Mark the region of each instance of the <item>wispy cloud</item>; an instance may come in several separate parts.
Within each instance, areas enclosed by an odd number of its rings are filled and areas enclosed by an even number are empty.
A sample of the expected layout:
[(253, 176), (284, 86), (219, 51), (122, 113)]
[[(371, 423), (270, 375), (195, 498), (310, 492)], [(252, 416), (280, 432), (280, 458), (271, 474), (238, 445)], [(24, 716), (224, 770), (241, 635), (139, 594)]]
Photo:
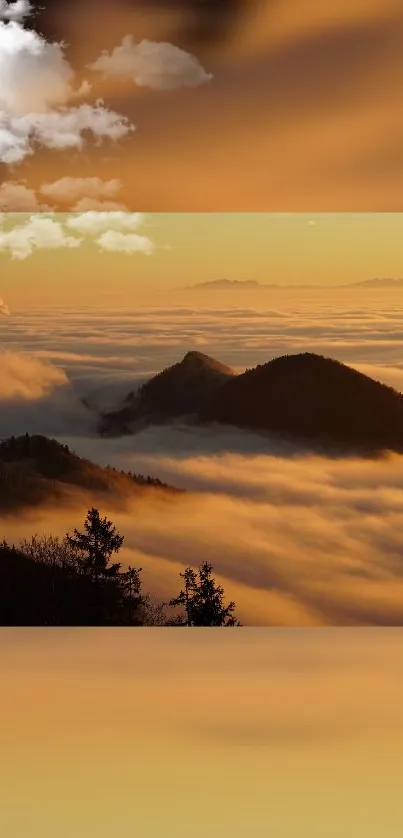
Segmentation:
[[(56, 181), (44, 183), (36, 190), (27, 186), (26, 181), (5, 181), (0, 187), (0, 211), (6, 213), (29, 212), (49, 212), (59, 209), (64, 211), (79, 212), (95, 211), (99, 212), (124, 211), (126, 208), (124, 204), (112, 199), (116, 198), (121, 188), (121, 182), (117, 179), (103, 180), (98, 177), (78, 177), (66, 176)], [(42, 195), (51, 200), (51, 204), (43, 202)]]
[(144, 222), (145, 216), (141, 213), (128, 213), (120, 211), (112, 212), (93, 212), (89, 211), (79, 215), (69, 217), (66, 223), (67, 227), (73, 231), (88, 235), (95, 235), (107, 232), (112, 228), (124, 232), (132, 232), (138, 229)]
[(104, 77), (132, 78), (136, 85), (142, 87), (149, 87), (158, 90), (171, 90), (182, 87), (197, 87), (210, 81), (214, 77), (205, 71), (197, 58), (191, 54), (169, 43), (158, 43), (146, 40), (136, 44), (132, 36), (127, 34), (123, 39), (121, 44), (113, 49), (110, 54), (106, 51), (94, 62), (87, 67), (92, 71), (102, 73)]
[(112, 179), (108, 181), (104, 181), (98, 177), (77, 178), (69, 176), (65, 176), (57, 181), (49, 183), (42, 184), (40, 188), (41, 193), (48, 197), (63, 201), (70, 202), (78, 199), (82, 197), (95, 198), (111, 198), (115, 197), (121, 188), (121, 182), (117, 179)]

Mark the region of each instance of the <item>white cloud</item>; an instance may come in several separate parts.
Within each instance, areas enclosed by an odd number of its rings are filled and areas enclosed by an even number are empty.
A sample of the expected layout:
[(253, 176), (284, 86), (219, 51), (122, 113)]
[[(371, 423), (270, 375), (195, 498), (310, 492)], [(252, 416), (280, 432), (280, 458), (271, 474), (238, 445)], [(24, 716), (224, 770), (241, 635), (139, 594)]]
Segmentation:
[[(38, 144), (52, 149), (81, 148), (84, 144), (84, 132), (90, 131), (97, 142), (104, 138), (116, 140), (127, 135), (133, 128), (126, 118), (106, 108), (101, 99), (93, 105), (84, 103), (74, 107), (67, 106), (71, 99), (89, 94), (89, 82), (84, 82), (76, 89), (74, 71), (64, 56), (64, 45), (56, 43), (49, 43), (35, 31), (24, 28), (20, 20), (28, 13), (29, 5), (23, 2), (18, 10), (14, 10), (14, 18), (7, 24), (0, 19), (0, 161), (10, 165), (17, 164), (33, 152)], [(0, 18), (10, 17), (12, 10), (2, 1)]]
[[(39, 191), (47, 197), (52, 198), (60, 204), (68, 204), (68, 209), (72, 212), (84, 213), (88, 211), (121, 212), (126, 210), (125, 205), (108, 199), (116, 194), (121, 187), (120, 181), (116, 179), (105, 181), (96, 177), (81, 178), (65, 177), (52, 183), (46, 183), (41, 186)], [(7, 181), (0, 186), (0, 212), (13, 213), (31, 213), (56, 211), (56, 206), (41, 202), (35, 190), (28, 187), (25, 181)]]
[(47, 217), (32, 215), (26, 223), (15, 226), (9, 230), (0, 229), (0, 251), (9, 251), (13, 259), (25, 259), (37, 249), (47, 249), (74, 248), (80, 246), (82, 240), (78, 238), (67, 235), (61, 223)]
[(98, 236), (96, 242), (102, 249), (114, 252), (123, 252), (128, 254), (143, 253), (150, 255), (154, 250), (154, 245), (148, 236), (140, 235), (136, 232), (146, 219), (142, 213), (131, 213), (123, 211), (93, 211), (89, 210), (77, 216), (70, 217), (66, 223), (67, 227), (81, 235)]
[(41, 193), (61, 203), (68, 203), (72, 212), (84, 213), (89, 211), (102, 212), (121, 212), (126, 210), (125, 205), (109, 199), (114, 198), (121, 188), (121, 183), (117, 178), (105, 181), (98, 177), (77, 178), (71, 177), (65, 177), (53, 183), (43, 184), (40, 188)]
[(41, 184), (40, 191), (45, 196), (61, 202), (72, 202), (82, 198), (95, 199), (114, 198), (121, 188), (121, 182), (117, 179), (113, 179), (105, 181), (98, 177), (87, 177), (83, 178), (69, 177), (64, 177), (54, 182)]
[(96, 141), (106, 138), (116, 141), (125, 136), (129, 129), (127, 119), (105, 108), (99, 99), (95, 106), (86, 104), (44, 113), (29, 113), (24, 116), (12, 119), (0, 117), (0, 160), (7, 163), (19, 163), (28, 155), (33, 153), (37, 144), (52, 149), (62, 150), (67, 149), (82, 149), (85, 143), (84, 132), (88, 131), (92, 133)]
[(0, 0), (0, 20), (18, 21), (21, 22), (32, 13), (33, 9), (32, 4), (27, 0), (17, 0), (12, 4), (8, 3), (7, 0)]
[(64, 56), (62, 44), (48, 42), (34, 31), (25, 28), (16, 21), (8, 24), (0, 23), (0, 75), (2, 82), (0, 93), (0, 109), (11, 118), (37, 113), (43, 113), (53, 106), (64, 104), (68, 101), (73, 91), (74, 71)]
[(154, 251), (154, 245), (148, 237), (144, 236), (140, 236), (133, 233), (126, 234), (120, 231), (114, 230), (108, 230), (101, 235), (96, 241), (102, 249), (117, 252), (123, 252), (129, 254), (140, 252), (149, 255)]
[(66, 223), (69, 228), (74, 231), (84, 235), (91, 235), (96, 236), (111, 230), (123, 232), (135, 232), (144, 222), (145, 218), (143, 213), (130, 213), (122, 211), (103, 212), (93, 211), (89, 211), (77, 216), (70, 217)]
[(38, 201), (35, 191), (29, 188), (22, 182), (9, 181), (4, 183), (0, 187), (0, 211), (5, 212), (30, 212), (47, 211), (52, 208), (46, 204), (43, 204)]
[(0, 314), (8, 316), (10, 313), (9, 307), (7, 305), (3, 300), (4, 299), (0, 298)]
[(160, 43), (144, 40), (138, 44), (134, 43), (133, 37), (129, 35), (124, 37), (121, 44), (113, 49), (111, 53), (104, 51), (100, 57), (88, 67), (93, 71), (102, 73), (106, 77), (131, 77), (136, 85), (161, 90), (169, 90), (184, 87), (195, 87), (208, 82), (214, 77), (206, 72), (196, 57), (169, 43)]
[[(24, 260), (37, 249), (76, 248), (82, 244), (85, 236), (92, 240), (104, 250), (133, 254), (138, 253), (151, 254), (154, 250), (154, 244), (148, 236), (135, 233), (144, 221), (144, 216), (140, 213), (129, 213), (122, 210), (110, 211), (90, 211), (60, 221), (58, 215), (49, 213), (33, 214), (24, 222), (9, 227), (3, 222), (8, 221), (6, 214), (0, 215), (0, 251), (8, 252), (13, 259)], [(69, 235), (70, 230), (77, 235)]]

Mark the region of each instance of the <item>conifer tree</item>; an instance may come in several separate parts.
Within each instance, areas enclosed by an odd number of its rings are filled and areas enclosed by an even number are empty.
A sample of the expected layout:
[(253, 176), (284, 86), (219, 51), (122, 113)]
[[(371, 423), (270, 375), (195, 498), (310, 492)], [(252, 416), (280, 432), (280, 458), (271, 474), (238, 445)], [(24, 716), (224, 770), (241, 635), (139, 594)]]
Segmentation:
[(234, 615), (235, 603), (231, 601), (228, 605), (224, 605), (224, 590), (211, 575), (213, 569), (210, 563), (204, 562), (196, 573), (190, 566), (180, 575), (184, 580), (184, 586), (177, 597), (170, 600), (169, 605), (173, 607), (182, 606), (185, 612), (184, 618), (178, 617), (174, 624), (190, 626), (237, 626), (241, 625)]
[(101, 518), (98, 509), (93, 507), (88, 511), (84, 526), (85, 532), (80, 532), (75, 528), (73, 536), (67, 535), (67, 540), (70, 546), (80, 554), (85, 554), (78, 561), (84, 571), (90, 574), (95, 581), (107, 577), (112, 577), (118, 574), (121, 567), (120, 563), (109, 564), (112, 553), (118, 553), (123, 543), (124, 537), (118, 534), (112, 522), (105, 517)]

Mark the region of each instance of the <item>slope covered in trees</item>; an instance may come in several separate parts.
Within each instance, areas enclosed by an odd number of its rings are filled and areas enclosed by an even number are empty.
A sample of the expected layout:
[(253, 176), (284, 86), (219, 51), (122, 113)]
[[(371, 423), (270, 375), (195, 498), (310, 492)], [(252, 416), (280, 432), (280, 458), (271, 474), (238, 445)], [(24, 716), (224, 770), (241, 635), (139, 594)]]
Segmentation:
[(227, 424), (250, 430), (274, 433), (284, 438), (317, 444), (328, 449), (351, 450), (369, 454), (388, 449), (403, 452), (403, 396), (395, 390), (338, 361), (312, 353), (304, 353), (279, 357), (240, 374), (202, 353), (190, 352), (179, 363), (167, 368), (144, 385), (136, 395), (131, 393), (121, 409), (103, 416), (100, 423), (100, 432), (116, 434), (135, 432), (148, 423), (168, 421), (175, 417), (191, 415), (196, 422)]
[(127, 472), (120, 472), (108, 466), (104, 468), (76, 455), (65, 445), (43, 436), (26, 434), (22, 436), (9, 438), (0, 442), (0, 510), (12, 510), (20, 506), (43, 503), (55, 497), (62, 496), (69, 487), (81, 488), (96, 493), (112, 495), (117, 498), (135, 494), (149, 487), (174, 492), (178, 490), (163, 483), (159, 479)]
[(215, 392), (227, 381), (237, 374), (234, 370), (211, 357), (202, 353), (193, 351), (187, 353), (181, 361), (163, 370), (144, 384), (137, 394), (130, 394), (121, 408), (103, 415), (100, 420), (99, 429), (101, 433), (128, 433), (132, 423), (137, 423), (137, 427), (141, 428), (143, 423), (165, 421), (175, 417), (199, 413)]
[(309, 353), (280, 357), (246, 372), (223, 385), (200, 413), (204, 421), (228, 424), (248, 429), (269, 431), (288, 437), (344, 447), (372, 451), (387, 449), (403, 451), (403, 396), (393, 389), (337, 361)]
[[(124, 537), (118, 533), (112, 521), (100, 515), (99, 510), (94, 507), (88, 510), (83, 530), (76, 529), (62, 539), (49, 536), (36, 537), (22, 541), (18, 549), (4, 541), (0, 546), (0, 625), (29, 625), (60, 626), (64, 625), (135, 626), (234, 626), (239, 624), (233, 614), (235, 603), (224, 604), (224, 589), (212, 578), (212, 566), (205, 562), (197, 572), (189, 566), (181, 576), (185, 581), (184, 589), (171, 602), (155, 604), (142, 588), (141, 568), (128, 567), (123, 570), (121, 563), (112, 560), (122, 547)], [(167, 614), (165, 608), (175, 608), (173, 617)]]

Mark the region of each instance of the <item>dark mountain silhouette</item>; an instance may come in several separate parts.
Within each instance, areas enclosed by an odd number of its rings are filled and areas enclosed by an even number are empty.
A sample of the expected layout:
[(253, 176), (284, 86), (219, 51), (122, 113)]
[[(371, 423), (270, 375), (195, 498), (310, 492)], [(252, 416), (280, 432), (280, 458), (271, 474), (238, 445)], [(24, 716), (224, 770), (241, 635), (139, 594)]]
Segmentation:
[(216, 391), (227, 381), (237, 374), (234, 370), (209, 356), (196, 351), (189, 351), (181, 361), (167, 368), (144, 384), (136, 394), (130, 393), (120, 409), (101, 415), (99, 429), (102, 434), (126, 433), (138, 429), (151, 422), (164, 422), (177, 417), (198, 414)]
[(108, 466), (104, 468), (76, 455), (65, 445), (43, 436), (26, 436), (8, 438), (0, 442), (0, 509), (4, 512), (8, 510), (14, 511), (19, 506), (37, 504), (66, 495), (71, 488), (80, 488), (94, 493), (107, 494), (111, 497), (120, 498), (127, 497), (151, 486), (168, 491), (179, 491), (155, 478), (118, 471)]
[(200, 414), (203, 421), (212, 421), (255, 430), (269, 431), (295, 439), (369, 451), (388, 449), (403, 451), (403, 396), (393, 389), (337, 361), (309, 353), (280, 357), (246, 372), (227, 382), (210, 400)]
[(137, 395), (130, 394), (122, 408), (101, 418), (100, 432), (114, 434), (131, 433), (149, 423), (162, 423), (181, 416), (202, 423), (220, 423), (260, 432), (274, 433), (286, 439), (332, 449), (372, 453), (382, 450), (403, 451), (403, 394), (337, 361), (311, 353), (283, 356), (240, 374), (201, 353), (189, 351), (182, 361), (166, 369), (143, 386)]
[[(93, 592), (90, 580), (84, 576), (72, 572), (70, 568), (48, 563), (37, 561), (3, 542), (0, 546), (0, 621), (2, 626), (57, 625), (97, 625), (93, 612)], [(117, 625), (116, 612), (112, 614), (114, 618)]]

